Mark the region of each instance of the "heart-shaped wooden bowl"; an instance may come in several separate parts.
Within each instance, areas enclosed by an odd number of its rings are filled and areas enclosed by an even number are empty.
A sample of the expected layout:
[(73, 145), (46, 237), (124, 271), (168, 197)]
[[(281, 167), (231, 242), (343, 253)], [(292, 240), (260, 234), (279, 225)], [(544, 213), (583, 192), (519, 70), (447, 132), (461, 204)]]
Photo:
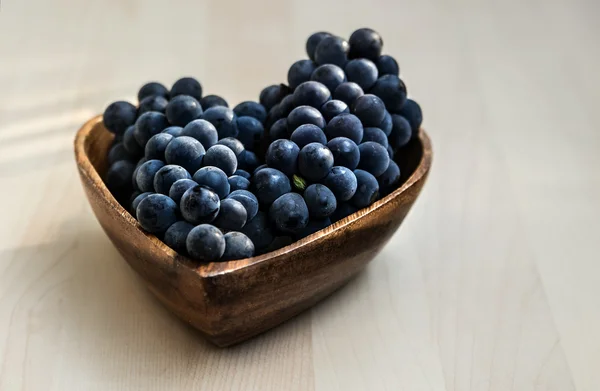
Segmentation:
[(372, 260), (398, 228), (419, 194), (430, 168), (432, 157), (430, 140), (423, 130), (405, 149), (397, 161), (403, 174), (401, 187), (388, 196), (320, 231), (277, 251), (243, 260), (198, 265), (168, 247), (152, 234), (145, 233), (132, 215), (115, 200), (101, 179), (107, 168), (107, 152), (114, 137), (103, 127), (101, 115), (87, 122), (79, 131), (75, 140), (75, 155), (82, 183), (96, 217), (115, 246), (132, 268), (143, 277), (149, 288), (168, 309), (200, 331), (208, 339), (219, 346), (228, 346), (252, 337), (281, 323), (313, 305), (346, 283)]

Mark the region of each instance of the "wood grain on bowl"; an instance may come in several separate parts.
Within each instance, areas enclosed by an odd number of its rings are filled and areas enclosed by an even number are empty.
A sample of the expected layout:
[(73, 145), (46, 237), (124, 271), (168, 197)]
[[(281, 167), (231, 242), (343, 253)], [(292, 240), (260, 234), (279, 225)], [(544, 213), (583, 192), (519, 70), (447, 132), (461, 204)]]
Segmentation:
[(101, 177), (107, 170), (107, 152), (114, 137), (102, 126), (101, 117), (94, 117), (79, 130), (75, 140), (75, 154), (82, 183), (95, 215), (106, 233), (131, 267), (144, 278), (149, 288), (168, 309), (200, 331), (207, 339), (220, 346), (227, 346), (248, 339), (281, 323), (313, 305), (346, 283), (372, 260), (400, 225), (419, 194), (431, 165), (432, 153), (429, 139), (423, 130), (397, 159), (402, 172), (403, 185), (389, 195), (373, 204), (320, 231), (277, 251), (248, 259), (199, 265), (187, 258), (179, 255), (154, 236), (143, 231), (133, 216), (116, 201), (104, 184)]

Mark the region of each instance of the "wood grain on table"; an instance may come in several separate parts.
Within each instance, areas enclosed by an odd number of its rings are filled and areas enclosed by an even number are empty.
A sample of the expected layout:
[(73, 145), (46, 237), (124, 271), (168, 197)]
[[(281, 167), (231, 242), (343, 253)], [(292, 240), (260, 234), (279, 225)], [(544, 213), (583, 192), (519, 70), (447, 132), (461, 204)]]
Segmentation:
[[(313, 1), (147, 1), (1, 0), (0, 25), (0, 237), (0, 391), (9, 390), (429, 390), (571, 390), (594, 391), (600, 389), (600, 136), (595, 116), (600, 102), (599, 3), (591, 0), (519, 1)], [(72, 151), (74, 132), (87, 119), (101, 111), (112, 99), (133, 99), (140, 85), (154, 78), (169, 84), (182, 75), (197, 76), (208, 94), (221, 94), (232, 104), (257, 97), (263, 86), (284, 81), (291, 62), (304, 57), (304, 41), (311, 32), (324, 29), (347, 37), (356, 27), (374, 26), (384, 37), (384, 51), (397, 57), (410, 94), (422, 104), (436, 157), (427, 186), (400, 230), (368, 269), (337, 294), (281, 327), (241, 345), (225, 350), (212, 346), (162, 308), (117, 253), (93, 217), (78, 179)]]

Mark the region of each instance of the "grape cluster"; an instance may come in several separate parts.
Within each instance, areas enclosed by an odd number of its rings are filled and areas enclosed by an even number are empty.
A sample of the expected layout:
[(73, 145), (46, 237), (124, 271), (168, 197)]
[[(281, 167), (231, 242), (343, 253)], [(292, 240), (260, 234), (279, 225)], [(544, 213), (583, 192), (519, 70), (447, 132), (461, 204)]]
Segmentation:
[(156, 81), (143, 85), (138, 94), (139, 106), (121, 100), (106, 107), (103, 119), (105, 127), (116, 136), (108, 155), (109, 169), (104, 180), (117, 200), (130, 210), (145, 231), (155, 234), (176, 251), (203, 262), (239, 259), (275, 250), (320, 230), (369, 205), (399, 187), (402, 172), (394, 160), (417, 134), (422, 121), (422, 111), (415, 101), (407, 98), (406, 86), (399, 76), (399, 66), (393, 57), (381, 54), (383, 43), (381, 36), (371, 29), (363, 28), (354, 32), (348, 40), (323, 32), (312, 34), (305, 45), (308, 58), (295, 62), (288, 71), (288, 84), (271, 85), (260, 91), (259, 102), (245, 101), (231, 109), (223, 98), (215, 95), (203, 96), (201, 83), (190, 77), (180, 79), (169, 89)]

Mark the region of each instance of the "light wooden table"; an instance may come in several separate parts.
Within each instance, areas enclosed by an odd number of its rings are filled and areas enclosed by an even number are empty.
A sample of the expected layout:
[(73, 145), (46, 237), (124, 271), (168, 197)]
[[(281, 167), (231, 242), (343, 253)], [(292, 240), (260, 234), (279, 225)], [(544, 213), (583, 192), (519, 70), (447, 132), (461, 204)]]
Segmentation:
[[(0, 363), (0, 390), (409, 390), (519, 390), (600, 390), (600, 133), (597, 116), (600, 105), (600, 3), (592, 0), (428, 1), (248, 1), (2, 0), (0, 19)], [(263, 86), (284, 80), (290, 63), (304, 56), (304, 42), (309, 33), (322, 29), (345, 35), (364, 25), (377, 28), (385, 39), (385, 51), (398, 57), (410, 93), (421, 102), (435, 151), (433, 172), (416, 206), (390, 244), (360, 277), (325, 302), (286, 324), (242, 345), (224, 350), (214, 348), (160, 306), (115, 251), (92, 214), (78, 180), (71, 148), (75, 129), (114, 99), (133, 97), (141, 83), (154, 78), (170, 84), (182, 74), (200, 77), (207, 93), (223, 94), (232, 104), (256, 97)]]

